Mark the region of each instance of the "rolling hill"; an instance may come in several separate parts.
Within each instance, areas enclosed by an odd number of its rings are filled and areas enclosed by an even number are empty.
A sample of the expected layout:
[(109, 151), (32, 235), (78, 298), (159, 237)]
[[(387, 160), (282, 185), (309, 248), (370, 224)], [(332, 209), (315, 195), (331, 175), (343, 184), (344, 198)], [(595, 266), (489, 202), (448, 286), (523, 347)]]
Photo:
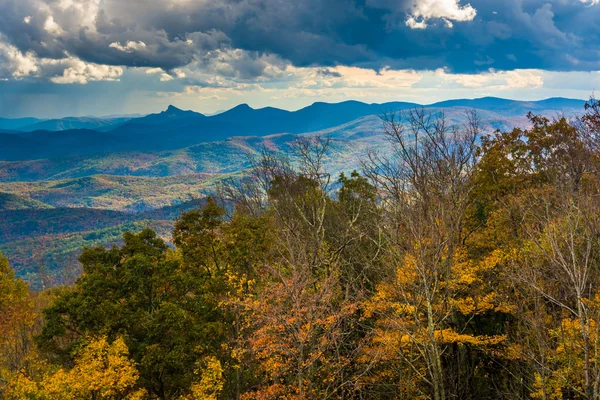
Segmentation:
[[(52, 208), (52, 207), (39, 201), (28, 198), (23, 197), (19, 195), (10, 193), (0, 192), (0, 210), (32, 210)], [(3, 224), (6, 221), (2, 221)]]
[(175, 219), (184, 211), (198, 206), (197, 200), (140, 213), (128, 213), (116, 211), (81, 208), (65, 208), (26, 210), (0, 210), (0, 251), (8, 257), (17, 274), (28, 281), (34, 289), (71, 282), (80, 272), (77, 258), (83, 246), (108, 246), (121, 243), (121, 235), (127, 231), (136, 231), (148, 227), (157, 231), (165, 240), (169, 241)]

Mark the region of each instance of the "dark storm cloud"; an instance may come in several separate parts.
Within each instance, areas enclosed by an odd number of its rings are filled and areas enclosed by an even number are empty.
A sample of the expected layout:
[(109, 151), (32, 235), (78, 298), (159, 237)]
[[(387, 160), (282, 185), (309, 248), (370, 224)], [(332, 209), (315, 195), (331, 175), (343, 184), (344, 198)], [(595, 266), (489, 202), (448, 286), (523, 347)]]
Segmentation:
[[(170, 70), (193, 63), (218, 74), (246, 79), (265, 75), (267, 61), (325, 68), (338, 65), (350, 65), (378, 69), (388, 66), (392, 68), (423, 69), (446, 68), (450, 71), (472, 73), (491, 69), (504, 70), (531, 68), (555, 70), (600, 70), (600, 4), (578, 0), (473, 0), (469, 3), (450, 0), (259, 0), (0, 0), (0, 38), (23, 53), (32, 52), (36, 57), (58, 59), (72, 56), (87, 62), (105, 65), (155, 67)], [(419, 4), (434, 4), (434, 12), (430, 15), (419, 9)], [(215, 66), (213, 57), (221, 57), (223, 62)]]

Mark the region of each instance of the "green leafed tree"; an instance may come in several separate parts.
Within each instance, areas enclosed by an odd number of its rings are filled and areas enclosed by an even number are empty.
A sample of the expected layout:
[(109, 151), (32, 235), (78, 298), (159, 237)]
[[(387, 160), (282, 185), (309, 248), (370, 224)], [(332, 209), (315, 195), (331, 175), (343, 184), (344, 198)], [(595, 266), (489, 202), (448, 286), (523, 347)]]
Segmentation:
[(219, 311), (216, 297), (212, 296), (210, 276), (199, 274), (188, 268), (184, 268), (179, 257), (152, 230), (144, 230), (137, 234), (125, 233), (123, 247), (84, 249), (80, 259), (84, 273), (71, 290), (63, 292), (45, 312), (46, 325), (38, 339), (41, 349), (67, 366), (71, 365), (75, 353), (86, 336), (106, 335), (111, 340), (119, 336), (123, 337), (133, 359), (139, 367), (141, 383), (150, 395), (163, 399), (177, 398), (190, 389), (196, 379), (193, 366), (205, 357), (219, 352), (225, 329), (222, 315)]

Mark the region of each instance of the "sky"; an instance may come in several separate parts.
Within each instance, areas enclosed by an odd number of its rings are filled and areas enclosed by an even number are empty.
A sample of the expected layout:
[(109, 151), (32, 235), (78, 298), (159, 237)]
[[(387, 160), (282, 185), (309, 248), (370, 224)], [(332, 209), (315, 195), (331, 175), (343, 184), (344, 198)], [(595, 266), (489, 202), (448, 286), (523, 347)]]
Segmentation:
[(35, 116), (45, 118), (86, 115), (114, 115), (157, 112), (170, 105), (211, 114), (245, 102), (254, 107), (272, 106), (294, 110), (318, 101), (336, 102), (353, 99), (367, 102), (410, 101), (426, 104), (448, 99), (493, 96), (531, 101), (555, 96), (587, 99), (600, 85), (600, 0), (368, 0), (0, 0), (0, 117)]

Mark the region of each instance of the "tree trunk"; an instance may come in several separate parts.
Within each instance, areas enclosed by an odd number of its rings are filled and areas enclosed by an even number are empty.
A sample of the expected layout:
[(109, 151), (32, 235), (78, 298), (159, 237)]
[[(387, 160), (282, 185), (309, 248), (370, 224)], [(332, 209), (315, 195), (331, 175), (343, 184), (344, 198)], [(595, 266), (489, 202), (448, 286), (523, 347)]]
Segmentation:
[(444, 383), (444, 375), (441, 360), (440, 350), (435, 337), (435, 325), (433, 317), (433, 311), (431, 301), (427, 300), (428, 323), (429, 339), (430, 340), (429, 347), (429, 358), (428, 362), (431, 364), (433, 393), (434, 400), (444, 400), (446, 399)]

